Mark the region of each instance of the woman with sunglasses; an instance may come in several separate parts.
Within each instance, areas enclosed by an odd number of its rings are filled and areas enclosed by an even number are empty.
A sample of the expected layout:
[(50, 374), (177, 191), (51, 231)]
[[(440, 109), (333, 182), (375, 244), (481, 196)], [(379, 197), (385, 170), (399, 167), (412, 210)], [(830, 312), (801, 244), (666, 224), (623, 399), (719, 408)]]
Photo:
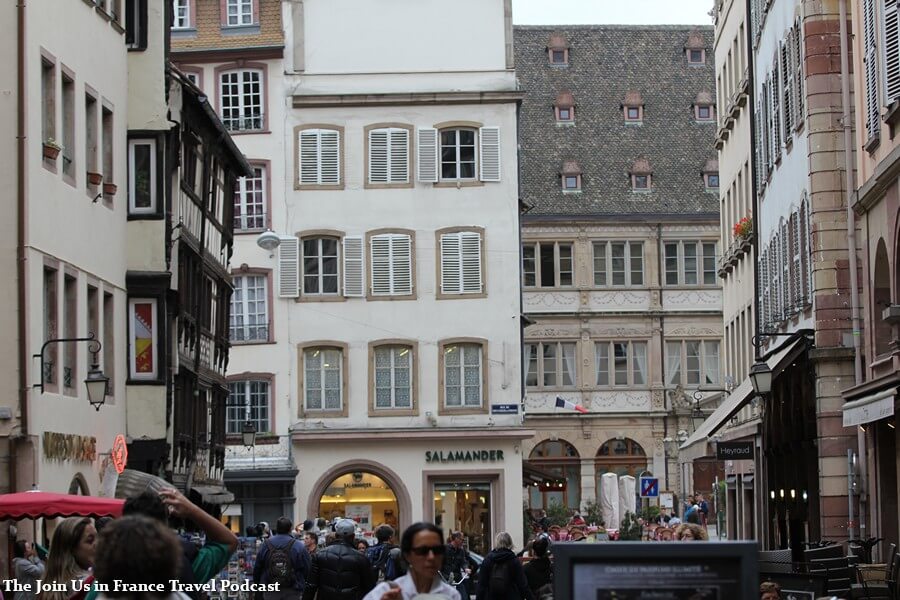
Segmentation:
[(377, 585), (363, 600), (410, 600), (415, 597), (423, 598), (427, 597), (444, 598), (451, 600), (460, 600), (459, 592), (452, 586), (444, 582), (439, 574), (446, 549), (442, 530), (432, 523), (420, 522), (409, 526), (402, 535), (400, 548), (408, 567), (407, 574), (392, 581), (385, 581)]

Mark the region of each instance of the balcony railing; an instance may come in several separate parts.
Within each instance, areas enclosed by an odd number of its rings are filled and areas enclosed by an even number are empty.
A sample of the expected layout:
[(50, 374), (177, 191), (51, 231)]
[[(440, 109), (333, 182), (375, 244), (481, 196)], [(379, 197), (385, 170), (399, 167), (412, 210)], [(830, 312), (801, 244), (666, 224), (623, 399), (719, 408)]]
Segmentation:
[(255, 325), (231, 328), (230, 333), (230, 341), (235, 342), (268, 341), (269, 337), (269, 328), (267, 324)]
[(232, 117), (224, 117), (222, 120), (226, 129), (230, 131), (243, 131), (262, 130), (264, 127), (264, 116), (262, 112)]

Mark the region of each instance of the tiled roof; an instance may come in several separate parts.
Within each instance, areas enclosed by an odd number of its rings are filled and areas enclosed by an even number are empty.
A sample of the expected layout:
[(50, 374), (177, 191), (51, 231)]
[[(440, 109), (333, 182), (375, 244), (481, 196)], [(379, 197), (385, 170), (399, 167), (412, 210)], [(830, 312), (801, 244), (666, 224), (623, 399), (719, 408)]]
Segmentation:
[(225, 6), (218, 0), (195, 0), (196, 12), (193, 23), (197, 34), (188, 34), (174, 31), (171, 41), (171, 49), (173, 53), (209, 50), (249, 48), (283, 47), (284, 43), (280, 0), (259, 0), (259, 30), (251, 29), (245, 33), (238, 29), (229, 30), (220, 26), (222, 21), (220, 5)]
[[(702, 66), (688, 65), (684, 47), (693, 33), (703, 41), (707, 57), (712, 57), (713, 27), (683, 26), (603, 26), (518, 26), (514, 28), (516, 71), (525, 96), (520, 113), (521, 174), (521, 198), (532, 207), (529, 216), (597, 215), (717, 214), (718, 195), (707, 191), (701, 173), (708, 160), (715, 158), (715, 122), (696, 123), (692, 106), (701, 91), (715, 90), (712, 59)], [(552, 105), (562, 91), (570, 91), (579, 102), (575, 125), (558, 126)], [(560, 165), (574, 160), (583, 171), (581, 194), (563, 194), (560, 182)], [(639, 159), (645, 159), (653, 171), (653, 191), (633, 193), (629, 173)], [(546, 49), (552, 34), (566, 38), (569, 48), (569, 66), (549, 65)], [(635, 91), (644, 107), (642, 124), (625, 123), (621, 106)]]

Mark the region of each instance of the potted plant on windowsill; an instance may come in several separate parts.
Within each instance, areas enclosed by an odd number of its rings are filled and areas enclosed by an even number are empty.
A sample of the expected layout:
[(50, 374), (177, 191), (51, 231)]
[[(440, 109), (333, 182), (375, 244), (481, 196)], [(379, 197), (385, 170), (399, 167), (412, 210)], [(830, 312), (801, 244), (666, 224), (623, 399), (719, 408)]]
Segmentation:
[(114, 196), (117, 191), (117, 184), (107, 182), (103, 184), (103, 194), (110, 196)]
[(102, 184), (103, 180), (103, 175), (98, 172), (87, 171), (87, 177), (88, 183), (93, 186), (97, 186)]
[(43, 157), (50, 160), (56, 160), (62, 148), (53, 138), (49, 138), (43, 142)]
[(734, 226), (733, 229), (734, 236), (740, 247), (745, 252), (749, 251), (751, 245), (753, 228), (752, 219), (750, 216), (741, 218)]

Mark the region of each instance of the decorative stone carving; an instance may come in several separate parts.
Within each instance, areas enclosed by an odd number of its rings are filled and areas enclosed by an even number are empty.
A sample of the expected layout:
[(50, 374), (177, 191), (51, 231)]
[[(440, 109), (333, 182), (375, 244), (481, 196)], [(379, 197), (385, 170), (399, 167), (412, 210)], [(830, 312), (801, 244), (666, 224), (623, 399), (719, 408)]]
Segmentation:
[(529, 328), (526, 332), (526, 339), (537, 338), (547, 339), (554, 338), (570, 338), (577, 337), (578, 333), (574, 326), (570, 327), (552, 328), (554, 327), (542, 327), (539, 325)]
[(721, 308), (722, 296), (720, 290), (712, 291), (686, 290), (684, 291), (665, 291), (664, 298), (666, 305), (682, 305)]
[(624, 412), (647, 411), (651, 408), (650, 392), (614, 391), (610, 392), (593, 392), (591, 395), (591, 405), (599, 412), (609, 411), (610, 412)]
[(577, 308), (578, 298), (577, 292), (529, 292), (524, 294), (523, 301), (524, 306), (530, 309), (550, 308), (555, 309), (562, 309), (566, 308), (573, 309)]
[(661, 411), (665, 409), (664, 400), (664, 395), (662, 390), (653, 390), (651, 394), (651, 406), (652, 410), (657, 411)]
[(721, 331), (706, 327), (700, 327), (687, 326), (683, 327), (677, 327), (665, 333), (668, 336), (709, 336), (707, 335), (716, 336), (720, 336), (722, 335)]
[(649, 331), (643, 328), (633, 327), (606, 327), (604, 328), (596, 327), (591, 329), (590, 334), (594, 337), (599, 337), (622, 338), (633, 336), (646, 336), (651, 335)]
[(649, 292), (637, 291), (613, 290), (615, 291), (603, 291), (591, 292), (590, 297), (590, 306), (593, 308), (613, 309), (633, 311), (643, 311), (649, 309)]

